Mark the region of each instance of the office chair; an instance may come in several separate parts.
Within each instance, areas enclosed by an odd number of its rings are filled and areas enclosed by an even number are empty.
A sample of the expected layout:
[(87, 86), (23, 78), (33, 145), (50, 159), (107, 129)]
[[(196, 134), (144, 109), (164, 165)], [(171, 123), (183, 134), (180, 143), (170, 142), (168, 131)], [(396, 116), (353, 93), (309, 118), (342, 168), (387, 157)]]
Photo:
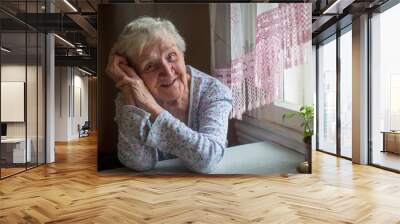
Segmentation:
[(79, 138), (81, 137), (85, 137), (89, 136), (89, 132), (90, 126), (89, 121), (85, 121), (84, 125), (81, 128), (79, 124), (78, 126), (79, 134)]

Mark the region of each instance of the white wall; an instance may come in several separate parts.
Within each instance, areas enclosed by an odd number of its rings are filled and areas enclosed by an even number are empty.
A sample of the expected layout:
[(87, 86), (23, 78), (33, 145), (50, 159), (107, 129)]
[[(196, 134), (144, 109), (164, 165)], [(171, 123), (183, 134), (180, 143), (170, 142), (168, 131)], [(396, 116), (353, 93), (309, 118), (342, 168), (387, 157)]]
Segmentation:
[(68, 134), (69, 130), (68, 131), (69, 125), (68, 126), (69, 113), (69, 94), (68, 96), (69, 90), (69, 85), (70, 81), (69, 72), (69, 67), (56, 67), (55, 70), (55, 141), (68, 141), (69, 138)]
[(55, 112), (56, 126), (55, 141), (67, 141), (79, 138), (78, 128), (78, 124), (83, 125), (88, 119), (88, 78), (83, 76), (81, 72), (75, 68), (69, 67), (56, 67), (56, 75)]
[[(72, 109), (72, 115), (73, 119), (71, 121), (72, 131), (71, 129), (71, 134), (73, 138), (77, 138), (79, 134), (77, 128), (78, 124), (83, 125), (85, 121), (88, 121), (88, 78), (86, 77), (82, 77), (80, 72), (79, 71), (75, 69), (74, 72), (74, 81), (73, 83), (74, 89), (72, 98), (74, 99), (74, 104), (73, 102), (74, 107)], [(79, 72), (78, 74), (77, 76), (77, 72)]]
[[(32, 76), (36, 76), (36, 66), (29, 66), (25, 67), (25, 65), (13, 64), (7, 64), (1, 66), (1, 81), (14, 81), (23, 82), (27, 83), (25, 79), (26, 73), (27, 70), (28, 82), (30, 87), (33, 85), (35, 88), (31, 88), (27, 88), (27, 106), (31, 108), (27, 108), (28, 132), (28, 137), (30, 137), (29, 134), (31, 133), (30, 128), (36, 132), (36, 120), (37, 118), (36, 113), (31, 112), (36, 111), (37, 101), (36, 103), (36, 80)], [(25, 122), (7, 122), (7, 137), (25, 137)], [(7, 108), (1, 108), (1, 110), (7, 110)]]
[[(25, 68), (26, 70), (25, 64), (23, 65), (13, 64), (10, 64), (6, 65), (2, 65), (1, 68), (1, 80), (4, 81), (15, 81), (26, 82), (25, 78), (26, 72)], [(12, 123), (7, 123), (7, 136), (10, 137), (25, 137), (25, 122), (10, 122)], [(1, 110), (5, 110), (8, 108), (1, 108)], [(29, 66), (27, 70), (30, 70)]]

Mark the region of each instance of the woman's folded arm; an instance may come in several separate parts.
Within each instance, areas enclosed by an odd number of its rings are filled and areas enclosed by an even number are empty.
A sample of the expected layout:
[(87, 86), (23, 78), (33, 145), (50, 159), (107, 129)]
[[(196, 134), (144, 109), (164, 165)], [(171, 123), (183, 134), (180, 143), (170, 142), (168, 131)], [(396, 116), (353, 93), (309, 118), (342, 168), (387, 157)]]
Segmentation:
[(178, 157), (185, 163), (187, 167), (193, 171), (201, 173), (207, 173), (211, 172), (223, 157), (226, 144), (229, 114), (232, 108), (232, 99), (230, 93), (226, 92), (222, 94), (214, 91), (205, 95), (206, 103), (201, 104), (199, 110), (199, 127), (198, 131), (193, 130), (171, 114), (166, 110), (159, 114), (153, 123), (154, 124), (150, 124), (150, 114), (143, 110), (134, 106), (122, 105), (122, 101), (116, 101), (117, 108), (116, 115), (119, 131), (118, 154), (120, 160), (125, 166), (139, 171), (153, 169), (158, 159), (157, 156), (157, 149), (166, 153), (172, 154)]
[(232, 101), (229, 94), (228, 96), (217, 97), (213, 99), (208, 103), (199, 108), (199, 131), (194, 131), (172, 115), (167, 111), (162, 112), (156, 119), (152, 125), (148, 133), (147, 139), (145, 144), (151, 147), (156, 147), (160, 150), (174, 155), (183, 160), (190, 169), (196, 172), (205, 173), (211, 172), (223, 157), (226, 144), (229, 114), (232, 108)]
[(157, 160), (157, 154), (156, 149), (145, 145), (144, 142), (148, 129), (147, 125), (149, 120), (150, 114), (132, 105), (123, 105), (120, 95), (115, 101), (116, 107), (116, 115), (115, 120), (118, 125), (118, 158), (123, 165), (137, 171), (143, 171), (152, 169), (155, 167)]

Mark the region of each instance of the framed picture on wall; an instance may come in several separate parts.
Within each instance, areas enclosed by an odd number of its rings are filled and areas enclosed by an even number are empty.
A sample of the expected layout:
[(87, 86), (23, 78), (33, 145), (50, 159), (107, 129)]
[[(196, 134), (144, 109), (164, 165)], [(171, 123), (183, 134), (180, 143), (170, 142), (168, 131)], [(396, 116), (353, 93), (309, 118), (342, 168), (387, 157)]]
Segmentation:
[(24, 111), (25, 91), (25, 82), (19, 82), (15, 81), (15, 82), (2, 81), (1, 84), (1, 122), (24, 122), (24, 115), (25, 109)]

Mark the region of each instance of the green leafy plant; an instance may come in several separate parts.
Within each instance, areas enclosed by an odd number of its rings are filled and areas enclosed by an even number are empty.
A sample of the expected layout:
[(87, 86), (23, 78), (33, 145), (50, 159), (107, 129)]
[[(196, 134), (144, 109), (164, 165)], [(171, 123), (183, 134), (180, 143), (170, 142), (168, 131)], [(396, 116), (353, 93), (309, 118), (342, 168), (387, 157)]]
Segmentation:
[(314, 116), (314, 109), (312, 105), (303, 105), (298, 112), (288, 112), (284, 114), (283, 113), (282, 120), (285, 121), (285, 119), (289, 119), (295, 117), (295, 116), (299, 117), (303, 119), (301, 126), (304, 127), (304, 138), (311, 137), (313, 134), (313, 125), (312, 127)]

